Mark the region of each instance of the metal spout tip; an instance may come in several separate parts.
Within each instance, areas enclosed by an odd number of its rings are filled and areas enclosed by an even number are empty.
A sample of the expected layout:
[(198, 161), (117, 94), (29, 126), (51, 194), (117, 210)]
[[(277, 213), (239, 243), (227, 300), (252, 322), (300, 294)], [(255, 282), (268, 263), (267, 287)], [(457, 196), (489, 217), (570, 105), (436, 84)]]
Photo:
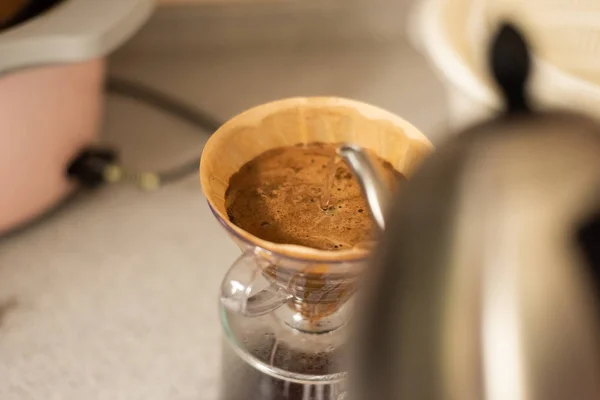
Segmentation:
[(338, 156), (343, 157), (351, 153), (362, 153), (363, 149), (360, 147), (354, 144), (341, 144), (336, 150)]
[(367, 153), (360, 147), (354, 144), (342, 144), (337, 149), (337, 153), (354, 173), (357, 178), (377, 226), (383, 231), (385, 227), (385, 211), (389, 202), (390, 190), (386, 186), (382, 178)]

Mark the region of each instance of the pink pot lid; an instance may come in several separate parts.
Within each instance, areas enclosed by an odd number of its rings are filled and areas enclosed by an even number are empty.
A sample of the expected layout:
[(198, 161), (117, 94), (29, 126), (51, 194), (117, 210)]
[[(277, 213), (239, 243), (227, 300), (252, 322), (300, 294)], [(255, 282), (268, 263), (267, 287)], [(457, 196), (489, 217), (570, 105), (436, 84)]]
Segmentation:
[(127, 41), (146, 21), (154, 9), (154, 0), (128, 0), (110, 1), (88, 0), (65, 0), (43, 14), (11, 29), (0, 33), (0, 74), (11, 70), (40, 65), (84, 61), (105, 56)]

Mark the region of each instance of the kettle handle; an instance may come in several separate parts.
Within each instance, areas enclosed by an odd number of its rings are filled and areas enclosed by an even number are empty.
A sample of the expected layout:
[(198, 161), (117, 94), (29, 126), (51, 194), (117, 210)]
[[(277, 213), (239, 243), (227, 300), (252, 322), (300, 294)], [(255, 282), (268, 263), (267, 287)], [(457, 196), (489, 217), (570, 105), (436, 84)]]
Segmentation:
[[(248, 317), (255, 317), (263, 315), (275, 310), (289, 301), (294, 296), (287, 292), (281, 287), (270, 282), (263, 276), (263, 270), (271, 265), (268, 261), (258, 255), (252, 250), (246, 250), (231, 266), (224, 279), (221, 286), (220, 302), (228, 310), (242, 315)], [(265, 286), (263, 289), (256, 291), (259, 286)]]
[(526, 112), (531, 110), (528, 99), (527, 88), (527, 84), (529, 80), (531, 67), (531, 60), (530, 47), (523, 33), (515, 26), (506, 22), (501, 26), (499, 31), (493, 41), (490, 50), (490, 68), (497, 85), (503, 95), (505, 103), (506, 111), (511, 114)]

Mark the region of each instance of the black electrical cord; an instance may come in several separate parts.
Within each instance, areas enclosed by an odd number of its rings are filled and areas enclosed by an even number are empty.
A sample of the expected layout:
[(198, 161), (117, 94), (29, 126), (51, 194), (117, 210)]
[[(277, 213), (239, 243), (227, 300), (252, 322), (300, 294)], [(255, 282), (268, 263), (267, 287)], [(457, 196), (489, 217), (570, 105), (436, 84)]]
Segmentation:
[(135, 99), (162, 111), (166, 112), (202, 129), (211, 133), (219, 128), (222, 123), (206, 112), (171, 97), (162, 92), (145, 85), (116, 77), (109, 77), (107, 84), (107, 91), (114, 94)]
[[(159, 172), (139, 173), (129, 172), (118, 164), (116, 151), (111, 149), (95, 148), (89, 148), (83, 150), (72, 162), (67, 169), (67, 175), (76, 180), (84, 187), (94, 187), (102, 185), (108, 181), (131, 180), (135, 181), (143, 187), (150, 188), (174, 182), (198, 171), (200, 156), (175, 168), (165, 171)], [(189, 123), (210, 135), (221, 126), (221, 122), (204, 111), (193, 107), (164, 93), (139, 83), (116, 77), (111, 77), (107, 80), (106, 91), (110, 94), (125, 97), (138, 101)], [(47, 219), (69, 204), (81, 194), (81, 190), (77, 189), (69, 196), (53, 208), (42, 214), (32, 221), (0, 235), (0, 239), (15, 235), (26, 229)]]
[[(184, 102), (171, 97), (164, 93), (139, 83), (135, 83), (118, 77), (109, 77), (107, 87), (107, 92), (137, 100), (189, 123), (191, 125), (210, 134), (216, 131), (223, 124), (207, 112), (192, 106)], [(192, 160), (170, 170), (154, 173), (159, 179), (160, 184), (165, 184), (173, 182), (186, 177), (190, 174), (194, 173), (198, 170), (200, 155)]]
[[(88, 187), (96, 187), (106, 182), (131, 181), (146, 189), (151, 189), (180, 180), (197, 171), (200, 156), (177, 167), (166, 171), (152, 172), (133, 172), (126, 169), (117, 162), (116, 153), (110, 149), (90, 148), (81, 152), (68, 168), (68, 175)], [(137, 100), (156, 109), (174, 116), (210, 134), (218, 129), (221, 123), (209, 114), (152, 88), (139, 83), (115, 77), (110, 77), (107, 82), (107, 89), (108, 93)]]

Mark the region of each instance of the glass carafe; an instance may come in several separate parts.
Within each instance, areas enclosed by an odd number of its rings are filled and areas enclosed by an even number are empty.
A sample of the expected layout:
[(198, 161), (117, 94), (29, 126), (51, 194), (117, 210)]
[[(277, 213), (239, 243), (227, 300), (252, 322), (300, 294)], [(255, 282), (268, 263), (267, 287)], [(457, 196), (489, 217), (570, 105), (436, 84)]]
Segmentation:
[(347, 397), (348, 343), (352, 310), (352, 300), (370, 251), (369, 246), (335, 251), (316, 250), (301, 246), (277, 244), (259, 238), (233, 224), (227, 216), (226, 194), (229, 180), (243, 165), (265, 151), (275, 148), (315, 142), (334, 143), (352, 143), (370, 150), (407, 176), (431, 150), (431, 144), (416, 128), (393, 114), (367, 104), (341, 98), (293, 98), (258, 106), (235, 117), (222, 126), (207, 142), (202, 156), (200, 172), (203, 191), (214, 214), (243, 252), (227, 273), (221, 288), (220, 314), (225, 336), (224, 341), (221, 400), (341, 400)]
[(259, 247), (247, 244), (244, 252), (230, 269), (222, 284), (221, 292), (220, 315), (225, 334), (223, 352), (221, 400), (255, 399), (268, 400), (340, 400), (345, 398), (347, 362), (349, 352), (347, 348), (348, 324), (352, 309), (351, 298), (356, 285), (356, 279), (365, 261), (361, 260), (336, 262), (327, 264), (275, 254)]

